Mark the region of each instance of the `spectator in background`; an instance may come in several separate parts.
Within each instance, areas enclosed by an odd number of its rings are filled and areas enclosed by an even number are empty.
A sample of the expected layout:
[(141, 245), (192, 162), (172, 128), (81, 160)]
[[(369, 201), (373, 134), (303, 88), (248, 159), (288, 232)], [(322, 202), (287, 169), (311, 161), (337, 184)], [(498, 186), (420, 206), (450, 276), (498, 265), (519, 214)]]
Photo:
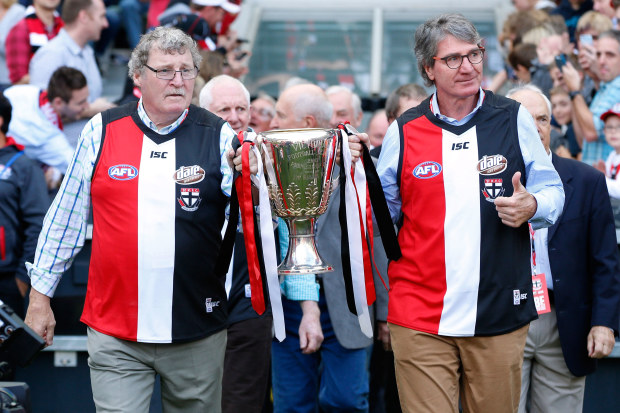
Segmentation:
[(25, 262), (33, 260), (37, 241), (43, 219), (49, 203), (45, 181), (41, 167), (23, 154), (23, 146), (19, 145), (7, 132), (12, 115), (12, 108), (9, 101), (0, 93), (0, 259), (0, 299), (10, 306), (20, 317), (24, 316), (24, 298), (29, 287), (29, 279), (26, 273)]
[(9, 135), (15, 138), (18, 143), (24, 145), (26, 155), (46, 165), (56, 168), (61, 174), (65, 173), (73, 155), (74, 149), (69, 144), (63, 132), (63, 123), (69, 121), (77, 119), (88, 104), (88, 98), (89, 92), (86, 80), (82, 73), (75, 69), (67, 67), (61, 67), (54, 72), (48, 84), (47, 90), (43, 90), (33, 85), (16, 85), (5, 90), (5, 95), (13, 106), (13, 116), (9, 128)]
[(262, 92), (251, 102), (250, 111), (251, 116), (250, 121), (250, 125), (255, 132), (261, 132), (270, 130), (269, 126), (275, 114), (275, 100), (270, 96)]
[[(40, 166), (23, 154), (23, 147), (15, 142), (7, 133), (8, 125), (11, 119), (11, 104), (0, 92), (0, 300), (10, 307), (19, 317), (24, 318), (24, 298), (29, 288), (29, 279), (25, 270), (25, 262), (33, 259), (38, 237), (49, 201), (44, 177)], [(4, 352), (0, 352), (0, 362), (6, 362), (2, 369), (2, 380), (7, 381), (13, 380), (16, 366), (10, 361), (4, 359)]]
[(599, 162), (597, 168), (605, 173), (607, 188), (610, 196), (616, 199), (620, 199), (620, 103), (616, 103), (607, 111), (601, 115), (601, 119), (604, 123), (604, 130), (607, 143), (615, 150), (609, 154), (605, 163)]
[[(368, 412), (368, 371), (367, 367), (368, 349), (373, 340), (361, 332), (358, 317), (348, 310), (341, 263), (340, 240), (340, 227), (338, 223), (339, 185), (331, 196), (327, 212), (319, 218), (317, 225), (317, 247), (321, 256), (334, 267), (335, 272), (317, 276), (322, 286), (320, 297), (313, 273), (285, 277), (283, 304), (287, 337), (282, 343), (274, 341), (272, 345), (272, 365), (274, 413), (290, 412), (293, 408), (296, 412), (313, 413), (320, 409), (324, 411)], [(336, 115), (325, 92), (313, 84), (299, 84), (285, 89), (276, 103), (276, 114), (270, 125), (270, 129), (329, 128), (334, 121), (345, 120)], [(377, 320), (384, 320), (387, 312), (385, 290), (380, 282), (375, 282), (377, 302)], [(351, 96), (334, 89), (333, 98), (345, 96), (343, 101), (348, 113), (353, 113)], [(295, 287), (291, 277), (303, 278), (305, 288)], [(380, 271), (385, 271), (386, 260), (378, 264)]]
[(173, 19), (181, 15), (195, 14), (204, 20), (208, 26), (208, 35), (204, 39), (204, 46), (207, 50), (214, 51), (219, 47), (223, 47), (227, 52), (235, 47), (236, 35), (232, 40), (232, 44), (226, 44), (224, 45), (218, 44), (218, 38), (217, 27), (222, 21), (226, 12), (235, 14), (240, 12), (240, 6), (227, 0), (192, 0), (188, 3), (181, 0), (172, 0), (165, 11), (159, 17), (160, 24), (166, 25)]
[(89, 107), (81, 114), (81, 118), (89, 118), (100, 112), (114, 106), (102, 96), (102, 80), (93, 50), (89, 43), (98, 40), (102, 30), (108, 26), (105, 7), (103, 0), (65, 0), (62, 11), (62, 15), (65, 25), (57, 36), (37, 51), (30, 62), (30, 83), (42, 89), (48, 84), (53, 73), (61, 66), (67, 66), (78, 70), (86, 77), (89, 93)]
[(579, 18), (586, 12), (592, 9), (592, 0), (561, 0), (560, 4), (551, 13), (551, 15), (559, 15), (564, 18), (568, 30), (570, 41), (571, 42), (575, 43), (576, 39), (575, 36), (575, 32)]
[(612, 20), (612, 23), (615, 29), (617, 26), (617, 20), (614, 21), (615, 17), (615, 10), (611, 0), (593, 0), (593, 10), (607, 17)]
[(573, 160), (552, 155), (550, 150), (551, 104), (540, 90), (527, 85), (507, 93), (509, 97), (521, 103), (533, 116), (542, 142), (561, 179), (567, 194), (561, 217), (552, 227), (531, 231), (534, 256), (532, 273), (545, 276), (549, 302), (545, 305), (550, 311), (539, 314), (539, 318), (530, 323), (524, 354), (519, 412), (525, 413), (529, 392), (530, 412), (543, 412), (581, 413), (583, 406), (586, 376), (596, 370), (596, 360), (609, 355), (613, 349), (618, 322), (620, 298), (620, 272), (613, 214), (606, 190), (603, 176), (591, 167)]
[(29, 83), (29, 64), (32, 57), (37, 50), (57, 35), (64, 24), (56, 10), (61, 0), (33, 0), (33, 5), (28, 7), (25, 13), (25, 17), (12, 28), (7, 37), (5, 47), (10, 80), (12, 84), (20, 84)]
[(577, 70), (569, 63), (563, 68), (564, 80), (572, 97), (575, 130), (583, 132), (582, 161), (592, 165), (606, 158), (613, 149), (605, 141), (603, 126), (600, 116), (614, 104), (620, 101), (620, 31), (612, 30), (601, 33), (596, 44), (598, 73), (601, 84), (589, 107), (580, 92), (581, 84)]
[(130, 49), (134, 49), (140, 40), (140, 36), (144, 33), (144, 26), (143, 21), (148, 11), (150, 4), (150, 0), (121, 0), (119, 4), (120, 10), (120, 15), (122, 27), (124, 28), (127, 36), (127, 41)]
[(386, 132), (389, 126), (388, 120), (384, 109), (380, 109), (374, 112), (368, 124), (367, 131), (366, 133), (368, 134), (370, 142), (370, 149), (380, 147)]
[(604, 32), (612, 29), (612, 24), (609, 18), (601, 14), (594, 11), (589, 11), (582, 16), (577, 23), (576, 36), (576, 43), (578, 50), (578, 60), (582, 70), (586, 76), (584, 80), (584, 96), (586, 99), (586, 103), (590, 104), (595, 92), (599, 84), (599, 78), (597, 60), (596, 45), (599, 35)]
[(515, 74), (519, 81), (525, 83), (529, 83), (532, 75), (531, 70), (533, 67), (533, 63), (537, 58), (536, 45), (531, 43), (522, 43), (515, 46), (509, 54), (508, 57), (508, 61), (514, 71)]
[(0, 3), (0, 89), (4, 90), (7, 87), (11, 85), (6, 59), (6, 52), (5, 47), (6, 39), (10, 30), (22, 19), (25, 13), (25, 7), (17, 2), (16, 0), (2, 0)]
[(614, 28), (616, 29), (620, 29), (620, 25), (619, 21), (620, 17), (620, 0), (612, 0), (612, 4), (614, 9), (614, 16), (616, 23)]
[(349, 89), (343, 86), (336, 85), (327, 88), (325, 92), (333, 108), (333, 113), (331, 121), (331, 127), (335, 128), (341, 123), (349, 121), (351, 125), (357, 129), (359, 129), (362, 122), (363, 114), (360, 97)]
[(550, 89), (550, 99), (552, 106), (552, 111), (553, 117), (558, 127), (560, 135), (565, 141), (571, 157), (578, 159), (581, 151), (580, 145), (576, 138), (574, 129), (572, 123), (573, 114), (572, 113), (572, 106), (569, 92), (560, 86)]
[(419, 105), (428, 95), (424, 87), (417, 84), (409, 83), (411, 84), (406, 84), (399, 87), (389, 95), (386, 101), (386, 114), (389, 125), (408, 109)]
[[(268, 386), (273, 319), (269, 306), (260, 317), (253, 308), (251, 302), (248, 265), (242, 232), (237, 232), (231, 267), (226, 276), (228, 303), (228, 319), (227, 338), (222, 381), (222, 413), (261, 413)], [(200, 106), (206, 109), (227, 121), (236, 133), (248, 131), (250, 116), (250, 93), (240, 81), (227, 75), (221, 75), (213, 78), (206, 84), (200, 93)]]

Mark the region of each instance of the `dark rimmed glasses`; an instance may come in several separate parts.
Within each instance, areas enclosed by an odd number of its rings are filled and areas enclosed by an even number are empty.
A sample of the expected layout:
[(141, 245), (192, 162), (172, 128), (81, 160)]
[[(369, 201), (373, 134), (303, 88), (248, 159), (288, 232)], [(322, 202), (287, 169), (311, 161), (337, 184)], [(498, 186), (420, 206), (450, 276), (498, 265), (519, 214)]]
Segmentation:
[(455, 54), (446, 56), (441, 58), (436, 56), (433, 57), (434, 60), (441, 60), (445, 62), (447, 66), (451, 69), (458, 69), (462, 64), (464, 58), (467, 58), (472, 65), (481, 63), (483, 59), (485, 50), (484, 47), (480, 47), (477, 49), (471, 50), (468, 54), (462, 55)]
[(194, 67), (190, 69), (186, 69), (176, 70), (166, 68), (162, 69), (155, 69), (145, 64), (145, 68), (146, 67), (153, 72), (154, 72), (156, 77), (163, 80), (171, 80), (175, 77), (177, 72), (179, 72), (183, 80), (187, 80), (196, 79), (198, 72), (198, 68)]

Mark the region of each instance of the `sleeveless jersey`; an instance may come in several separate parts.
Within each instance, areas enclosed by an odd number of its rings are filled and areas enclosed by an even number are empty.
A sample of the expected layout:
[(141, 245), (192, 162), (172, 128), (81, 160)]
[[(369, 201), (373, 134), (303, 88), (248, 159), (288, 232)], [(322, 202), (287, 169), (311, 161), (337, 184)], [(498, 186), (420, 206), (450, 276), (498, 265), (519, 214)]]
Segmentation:
[(135, 102), (102, 113), (102, 141), (92, 178), (91, 189), (93, 224), (92, 250), (86, 299), (82, 321), (96, 330), (118, 338), (140, 342), (163, 343), (188, 341), (203, 338), (226, 327), (227, 312), (224, 279), (215, 276), (213, 271), (221, 244), (221, 229), (228, 199), (221, 191), (220, 133), (224, 120), (192, 104), (186, 118), (176, 130), (166, 135), (159, 135), (140, 121)]
[(512, 177), (517, 170), (525, 177), (525, 169), (517, 135), (517, 116), (519, 104), (486, 91), (485, 100), (473, 118), (462, 126), (454, 126), (438, 120), (430, 109), (430, 98), (417, 107), (406, 112), (398, 120), (401, 143), (398, 177), (402, 206), (402, 217), (398, 236), (403, 256), (389, 265), (390, 292), (388, 321), (402, 326), (429, 333), (451, 336), (495, 335), (515, 330), (536, 318), (529, 261), (530, 249), (527, 224), (515, 229), (502, 224), (492, 200), (500, 196), (512, 196)]

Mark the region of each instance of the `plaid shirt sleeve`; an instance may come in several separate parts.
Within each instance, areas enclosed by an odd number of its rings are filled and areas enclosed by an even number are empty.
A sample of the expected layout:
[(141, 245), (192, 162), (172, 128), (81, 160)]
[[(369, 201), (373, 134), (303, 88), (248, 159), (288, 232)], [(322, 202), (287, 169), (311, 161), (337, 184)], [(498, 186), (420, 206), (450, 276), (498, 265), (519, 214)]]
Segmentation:
[(73, 260), (84, 244), (90, 205), (90, 192), (93, 169), (101, 143), (102, 122), (100, 113), (90, 120), (85, 126), (81, 134), (77, 148), (58, 193), (45, 217), (42, 230), (39, 236), (36, 254), (33, 263), (26, 263), (32, 287), (39, 292), (52, 297), (63, 273), (69, 268)]
[(15, 83), (22, 79), (28, 72), (29, 64), (31, 56), (31, 47), (29, 42), (29, 38), (26, 21), (23, 19), (13, 27), (7, 36), (5, 45), (7, 66), (9, 71), (10, 82)]

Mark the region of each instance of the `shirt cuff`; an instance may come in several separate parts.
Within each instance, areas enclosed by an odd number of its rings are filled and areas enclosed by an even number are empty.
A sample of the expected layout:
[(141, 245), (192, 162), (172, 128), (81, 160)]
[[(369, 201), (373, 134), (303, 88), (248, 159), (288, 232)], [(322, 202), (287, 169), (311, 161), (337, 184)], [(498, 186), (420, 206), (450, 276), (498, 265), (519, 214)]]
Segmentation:
[(294, 275), (290, 275), (284, 276), (284, 280), (281, 284), (283, 294), (285, 295), (287, 299), (295, 301), (319, 301), (319, 285), (316, 281), (316, 278), (314, 274), (296, 274)]
[(30, 278), (31, 287), (41, 293), (51, 298), (53, 296), (63, 274), (46, 273), (39, 270), (31, 263), (27, 262), (26, 267), (28, 274)]

